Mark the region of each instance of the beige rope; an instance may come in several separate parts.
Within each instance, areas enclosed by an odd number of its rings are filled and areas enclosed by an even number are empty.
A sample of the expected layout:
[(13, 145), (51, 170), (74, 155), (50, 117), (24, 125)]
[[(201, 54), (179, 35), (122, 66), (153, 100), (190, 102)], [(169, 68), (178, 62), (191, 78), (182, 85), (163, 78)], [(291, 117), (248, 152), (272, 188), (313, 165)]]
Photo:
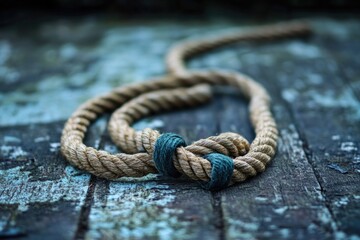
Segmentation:
[[(145, 130), (141, 132), (141, 137), (134, 136), (132, 130), (127, 137), (131, 139), (141, 139), (135, 143), (149, 152), (127, 154), (123, 153), (112, 155), (104, 151), (99, 151), (87, 146), (82, 143), (86, 131), (91, 122), (104, 112), (109, 111), (142, 94), (150, 91), (178, 86), (190, 86), (202, 83), (214, 85), (230, 85), (237, 88), (250, 99), (250, 113), (251, 121), (255, 127), (256, 137), (252, 143), (249, 153), (242, 157), (238, 157), (234, 159), (235, 168), (232, 180), (236, 182), (245, 180), (248, 176), (252, 176), (265, 169), (265, 165), (275, 153), (277, 134), (276, 126), (269, 109), (269, 97), (261, 86), (246, 76), (237, 73), (221, 72), (195, 72), (180, 76), (167, 76), (163, 78), (135, 85), (119, 88), (105, 95), (88, 101), (75, 112), (65, 125), (61, 141), (63, 154), (71, 163), (96, 175), (106, 178), (113, 179), (124, 176), (142, 176), (152, 172), (156, 172), (150, 155), (158, 134), (154, 131)], [(175, 163), (175, 167), (181, 172), (193, 179), (208, 180), (211, 168), (209, 162), (183, 148), (179, 148)], [(247, 149), (246, 142), (242, 137), (230, 133), (208, 139), (220, 144), (228, 150), (223, 150), (224, 154), (236, 156), (232, 147), (227, 147), (231, 141), (239, 151), (239, 155)], [(134, 114), (126, 114), (134, 108), (133, 102), (129, 102), (130, 107), (125, 104), (125, 117), (119, 117), (130, 122), (145, 114), (138, 111)], [(219, 150), (215, 149), (211, 145), (201, 142), (200, 146), (209, 148), (206, 152)], [(109, 125), (110, 132), (113, 137), (117, 129)], [(122, 134), (122, 127), (118, 133)], [(146, 100), (149, 96), (143, 96)], [(223, 140), (228, 144), (222, 144)], [(189, 97), (193, 96), (190, 91)], [(160, 93), (159, 98), (164, 96)], [(226, 139), (222, 140), (222, 136)]]
[[(234, 170), (231, 183), (243, 181), (247, 178), (265, 170), (265, 166), (275, 154), (277, 136), (277, 129), (269, 108), (269, 97), (264, 88), (249, 77), (233, 72), (225, 71), (185, 72), (182, 59), (191, 55), (236, 40), (221, 40), (220, 38), (215, 40), (201, 49), (194, 43), (187, 48), (180, 45), (174, 48), (168, 56), (168, 67), (174, 75), (160, 78), (150, 81), (118, 88), (107, 94), (90, 100), (78, 108), (65, 125), (61, 140), (61, 150), (64, 156), (74, 165), (98, 176), (110, 179), (114, 179), (124, 176), (136, 177), (156, 172), (152, 158), (155, 143), (160, 133), (154, 130), (148, 129), (137, 132), (130, 127), (133, 122), (141, 118), (160, 111), (192, 106), (208, 101), (212, 96), (208, 85), (228, 85), (236, 88), (249, 99), (250, 118), (255, 130), (256, 136), (251, 145), (240, 135), (233, 133), (225, 133), (197, 141), (189, 146), (177, 148), (174, 158), (174, 165), (178, 171), (195, 180), (209, 181), (211, 169), (209, 161), (201, 157), (205, 154), (216, 152), (226, 155), (234, 159)], [(112, 154), (83, 145), (83, 138), (91, 122), (105, 112), (111, 111), (121, 106), (112, 116), (109, 125), (109, 131), (113, 141), (126, 153)], [(290, 35), (280, 31), (277, 36)], [(178, 49), (192, 49), (187, 52)], [(277, 37), (273, 33), (270, 37)], [(228, 37), (228, 39), (235, 39), (235, 37)], [(298, 29), (294, 32), (303, 32)]]
[(168, 53), (166, 57), (166, 65), (169, 72), (173, 74), (180, 74), (188, 71), (185, 66), (185, 60), (198, 54), (211, 50), (220, 46), (237, 42), (250, 41), (261, 41), (284, 38), (296, 36), (300, 36), (309, 35), (311, 32), (309, 25), (304, 22), (300, 22), (294, 21), (295, 22), (274, 24), (255, 28), (245, 31), (234, 32), (207, 38), (183, 41), (173, 46)]

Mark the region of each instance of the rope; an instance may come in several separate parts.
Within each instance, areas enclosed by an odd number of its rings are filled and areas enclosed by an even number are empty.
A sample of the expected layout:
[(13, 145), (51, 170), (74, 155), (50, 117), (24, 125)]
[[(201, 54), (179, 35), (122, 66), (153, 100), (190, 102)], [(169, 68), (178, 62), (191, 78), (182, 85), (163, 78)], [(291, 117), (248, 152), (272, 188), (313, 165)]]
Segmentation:
[(222, 35), (219, 35), (212, 37), (200, 39), (183, 41), (173, 46), (168, 53), (166, 57), (166, 65), (169, 72), (173, 74), (178, 74), (185, 73), (188, 71), (185, 66), (185, 60), (196, 55), (213, 49), (228, 44), (246, 41), (266, 41), (276, 39), (286, 38), (296, 36), (305, 36), (311, 33), (310, 27), (305, 22), (293, 22), (291, 23), (282, 23), (259, 27), (244, 31), (234, 32)]
[[(165, 175), (176, 176), (183, 174), (192, 179), (203, 181), (206, 188), (213, 190), (217, 190), (234, 183), (240, 182), (265, 170), (265, 167), (275, 154), (278, 132), (270, 110), (270, 99), (265, 89), (249, 77), (239, 73), (228, 71), (187, 71), (184, 66), (184, 59), (204, 51), (232, 42), (246, 40), (258, 40), (287, 37), (296, 35), (307, 34), (309, 29), (306, 25), (299, 23), (294, 23), (264, 27), (247, 33), (233, 34), (212, 39), (191, 41), (180, 44), (171, 49), (167, 58), (167, 66), (171, 74), (163, 77), (144, 82), (118, 88), (102, 96), (96, 97), (87, 101), (76, 110), (65, 124), (61, 139), (61, 152), (70, 163), (95, 175), (109, 179), (115, 179), (125, 176), (137, 177), (159, 172)], [(257, 135), (251, 144), (239, 134), (229, 132), (199, 140), (186, 147), (182, 138), (171, 134), (161, 134), (157, 131), (148, 128), (141, 131), (135, 131), (131, 126), (135, 121), (155, 113), (203, 104), (212, 98), (211, 85), (225, 85), (234, 87), (249, 100), (250, 119)], [(111, 116), (108, 127), (111, 138), (124, 153), (113, 154), (84, 145), (83, 140), (90, 123), (106, 112), (111, 112), (117, 109)]]

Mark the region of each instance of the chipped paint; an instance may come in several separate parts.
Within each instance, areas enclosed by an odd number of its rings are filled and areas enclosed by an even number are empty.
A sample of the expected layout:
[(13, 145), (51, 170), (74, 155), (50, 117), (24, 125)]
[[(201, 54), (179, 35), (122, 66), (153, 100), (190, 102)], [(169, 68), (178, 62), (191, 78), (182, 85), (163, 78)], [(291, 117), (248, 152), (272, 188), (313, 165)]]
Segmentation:
[(126, 182), (141, 182), (150, 181), (159, 180), (159, 174), (148, 174), (142, 177), (122, 177), (117, 180), (117, 181)]
[[(357, 154), (353, 157), (353, 161), (351, 161), (355, 164), (356, 164), (360, 163), (360, 155), (358, 154)], [(358, 168), (357, 170), (359, 170)]]
[(142, 239), (146, 238), (169, 239), (188, 239), (191, 235), (188, 231), (189, 223), (179, 220), (177, 216), (183, 211), (169, 206), (175, 201), (175, 190), (170, 189), (167, 185), (160, 185), (155, 182), (150, 182), (142, 184), (127, 183), (121, 182), (111, 182), (109, 185), (109, 192), (105, 202), (95, 201), (95, 205), (92, 207), (89, 218), (89, 230), (86, 235), (86, 239), (101, 239), (105, 238), (118, 239)]
[(346, 88), (347, 89), (342, 90), (339, 94), (335, 94), (332, 90), (321, 91), (313, 89), (305, 91), (301, 91), (301, 92), (294, 88), (288, 88), (283, 90), (282, 90), (281, 94), (282, 98), (291, 103), (298, 101), (300, 99), (306, 99), (306, 105), (310, 108), (322, 107), (329, 108), (344, 108), (349, 109), (347, 114), (355, 119), (360, 119), (360, 105), (358, 101), (351, 90)]
[(22, 141), (18, 138), (13, 136), (4, 136), (3, 138), (5, 143), (19, 143)]
[(330, 138), (335, 141), (340, 140), (340, 136), (338, 135), (334, 135)]
[[(315, 194), (316, 199), (320, 201), (325, 201), (325, 198), (321, 191), (321, 190), (320, 186), (314, 187), (314, 189), (313, 190), (309, 190), (305, 185), (304, 188), (307, 194), (310, 196)], [(290, 208), (292, 209), (295, 207), (293, 206)]]
[(353, 152), (357, 151), (358, 148), (356, 146), (354, 142), (342, 142), (340, 148), (340, 150), (347, 152)]
[(333, 220), (332, 216), (328, 209), (328, 208), (323, 207), (325, 208), (321, 208), (321, 211), (318, 211), (318, 216), (317, 216), (319, 220), (324, 226), (328, 226), (332, 229), (336, 231), (337, 229), (337, 227), (334, 221)]
[(319, 57), (323, 55), (322, 54), (320, 48), (316, 47), (316, 46), (301, 42), (297, 41), (286, 45), (285, 50), (294, 55), (298, 57), (313, 58)]
[(260, 224), (256, 222), (246, 222), (239, 220), (232, 219), (230, 218), (231, 219), (226, 219), (227, 224), (229, 227), (227, 231), (227, 237), (230, 239), (253, 239), (257, 232), (260, 227)]
[(322, 91), (321, 93), (315, 90), (311, 90), (306, 92), (306, 96), (310, 98), (310, 101), (307, 103), (309, 107), (319, 106), (331, 108), (341, 107), (350, 109), (352, 111), (351, 114), (352, 115), (357, 118), (360, 118), (360, 105), (358, 101), (351, 89), (345, 88), (339, 94), (335, 94), (334, 92), (330, 90)]
[[(0, 204), (18, 204), (18, 211), (26, 211), (28, 208), (30, 203), (43, 203), (56, 202), (62, 200), (78, 202), (77, 207), (78, 209), (83, 204), (86, 194), (90, 177), (88, 174), (79, 174), (70, 176), (66, 174), (55, 180), (43, 181), (34, 181), (30, 180), (30, 176), (31, 172), (22, 170), (21, 166), (5, 170), (0, 170), (0, 189), (2, 189), (0, 196)], [(67, 166), (65, 172), (74, 172), (77, 170), (72, 170), (73, 166)]]
[(292, 102), (297, 99), (297, 98), (299, 94), (296, 90), (292, 88), (290, 88), (282, 90), (281, 94), (283, 98), (284, 99), (288, 101), (288, 102)]
[(58, 142), (53, 142), (55, 143), (50, 143), (50, 151), (53, 152), (58, 152), (60, 149), (61, 144)]
[[(288, 159), (292, 161), (293, 161), (298, 164), (299, 164), (299, 159), (306, 159), (306, 157), (305, 153), (302, 148), (303, 144), (302, 140), (301, 140), (299, 135), (294, 124), (291, 124), (286, 128), (281, 129), (281, 139), (280, 139), (282, 144), (279, 145), (280, 148), (282, 148), (281, 152), (291, 152), (298, 159)], [(291, 150), (287, 149), (291, 146)]]
[(282, 207), (274, 209), (273, 210), (274, 212), (280, 215), (283, 215), (288, 209), (288, 207), (286, 206)]
[(280, 190), (275, 186), (273, 186), (274, 192), (273, 190), (274, 194), (274, 198), (270, 201), (275, 204), (280, 203), (283, 201), (282, 195), (280, 194)]
[(29, 154), (28, 152), (23, 150), (21, 146), (20, 146), (2, 145), (0, 148), (0, 153), (4, 158), (15, 159), (25, 158), (30, 155)]
[(68, 43), (66, 43), (60, 48), (59, 53), (60, 57), (65, 61), (73, 59), (78, 53), (78, 50), (75, 45)]
[(328, 167), (337, 171), (343, 174), (344, 174), (348, 173), (348, 169), (345, 168), (336, 163), (331, 163), (327, 165)]
[(38, 137), (33, 140), (35, 141), (33, 142), (38, 143), (46, 141), (49, 141), (50, 139), (50, 137), (49, 136), (45, 136), (43, 137)]
[(137, 122), (133, 125), (134, 129), (139, 130), (139, 131), (144, 129), (147, 128), (158, 129), (163, 127), (164, 126), (164, 122), (162, 120), (158, 119), (151, 119), (149, 120), (142, 120)]
[(336, 240), (360, 240), (360, 236), (356, 235), (348, 235), (344, 232), (342, 231), (338, 231), (333, 234), (336, 236), (334, 236)]
[(269, 198), (263, 197), (255, 197), (255, 200), (261, 202), (266, 202), (268, 199)]
[(338, 200), (334, 202), (335, 206), (339, 207), (344, 206), (346, 206), (349, 202), (349, 197), (345, 196), (343, 197), (342, 197)]
[(289, 239), (290, 235), (290, 230), (286, 228), (282, 228), (284, 229), (280, 229), (279, 232), (282, 237), (282, 238), (287, 239)]

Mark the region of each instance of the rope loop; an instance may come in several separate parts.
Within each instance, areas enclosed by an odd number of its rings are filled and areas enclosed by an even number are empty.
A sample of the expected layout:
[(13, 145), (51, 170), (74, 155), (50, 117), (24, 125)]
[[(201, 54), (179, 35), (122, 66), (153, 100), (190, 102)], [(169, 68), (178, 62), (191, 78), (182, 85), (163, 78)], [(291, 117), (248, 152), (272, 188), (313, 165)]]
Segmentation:
[[(166, 58), (166, 64), (170, 74), (155, 79), (117, 88), (107, 94), (93, 98), (84, 103), (73, 113), (64, 126), (61, 139), (61, 151), (64, 157), (72, 164), (97, 176), (108, 179), (116, 179), (122, 177), (138, 177), (159, 172), (164, 175), (176, 177), (183, 173), (188, 178), (203, 182), (203, 186), (210, 190), (218, 190), (235, 183), (244, 181), (248, 178), (252, 177), (265, 170), (266, 166), (275, 155), (278, 136), (278, 131), (270, 109), (270, 97), (264, 88), (258, 83), (249, 77), (238, 72), (224, 71), (190, 71), (186, 69), (185, 62), (187, 58), (222, 45), (239, 41), (254, 40), (262, 40), (295, 36), (306, 35), (310, 33), (310, 27), (301, 22), (293, 22), (268, 26), (245, 32), (235, 32), (210, 38), (183, 42), (170, 49)], [(170, 133), (160, 134), (157, 130), (147, 129), (137, 131), (131, 127), (134, 122), (142, 118), (159, 112), (195, 106), (208, 102), (212, 97), (211, 86), (219, 85), (231, 86), (236, 89), (248, 99), (250, 120), (256, 134), (255, 138), (250, 144), (245, 138), (238, 134), (229, 132), (199, 140), (187, 146), (180, 136)], [(113, 112), (108, 125), (109, 134), (116, 145), (121, 149), (123, 153), (113, 154), (86, 146), (83, 141), (90, 124), (103, 114)]]
[[(275, 154), (276, 145), (278, 134), (275, 122), (270, 111), (270, 99), (263, 87), (247, 76), (235, 72), (223, 71), (192, 71), (183, 76), (168, 76), (158, 79), (137, 84), (135, 89), (132, 85), (114, 90), (108, 94), (91, 100), (82, 105), (67, 122), (64, 128), (61, 141), (63, 155), (74, 165), (98, 176), (109, 179), (115, 179), (125, 176), (137, 177), (159, 172), (165, 175), (176, 176), (176, 171), (192, 179), (203, 182), (209, 182), (208, 189), (217, 189), (225, 185), (243, 181), (265, 170), (266, 166)], [(248, 97), (249, 103), (250, 120), (255, 129), (256, 136), (251, 144), (243, 137), (237, 133), (227, 132), (196, 141), (187, 146), (177, 136), (166, 134), (162, 136), (158, 131), (148, 128), (138, 132), (130, 126), (134, 123), (144, 117), (160, 112), (199, 105), (211, 100), (212, 94), (210, 85), (225, 85), (232, 86)], [(122, 105), (111, 116), (108, 126), (110, 137), (123, 152), (114, 155), (85, 146), (82, 142), (90, 123), (104, 113), (113, 110), (118, 105)], [(219, 163), (203, 157), (212, 153), (220, 154), (232, 159), (234, 167), (229, 181), (224, 178), (213, 174)], [(211, 179), (219, 179), (220, 183)], [(117, 100), (119, 104), (112, 104)], [(158, 158), (159, 155), (167, 156)]]

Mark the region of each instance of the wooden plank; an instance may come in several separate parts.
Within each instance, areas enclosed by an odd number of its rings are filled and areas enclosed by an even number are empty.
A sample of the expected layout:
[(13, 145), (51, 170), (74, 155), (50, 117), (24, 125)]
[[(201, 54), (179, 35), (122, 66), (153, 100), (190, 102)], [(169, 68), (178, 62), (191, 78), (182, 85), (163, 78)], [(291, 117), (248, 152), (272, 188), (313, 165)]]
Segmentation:
[[(360, 103), (357, 97), (358, 92), (356, 86), (359, 80), (357, 75), (351, 73), (359, 72), (355, 59), (352, 64), (343, 58), (350, 59), (353, 55), (349, 48), (354, 46), (353, 42), (360, 39), (359, 35), (353, 31), (355, 27), (360, 27), (360, 22), (345, 22), (340, 26), (345, 34), (340, 35), (325, 31), (322, 27), (323, 34), (327, 33), (327, 38), (320, 36), (313, 41), (322, 51), (326, 53), (326, 57), (310, 62), (298, 61), (294, 64), (302, 64), (306, 70), (320, 71), (317, 63), (321, 61), (323, 65), (323, 79), (327, 83), (320, 86), (312, 86), (308, 83), (302, 94), (289, 102), (301, 133), (307, 140), (305, 147), (323, 188), (327, 204), (333, 215), (339, 235), (347, 237), (360, 235), (359, 222), (360, 211), (359, 186), (360, 178), (359, 174), (360, 168), (359, 163), (360, 151), (359, 147), (360, 137), (360, 131), (358, 124), (360, 117)], [(316, 67), (307, 67), (311, 64)], [(357, 51), (356, 47), (351, 51)], [(319, 130), (320, 125), (323, 130)], [(347, 66), (346, 70), (342, 67)], [(312, 81), (308, 78), (307, 82)]]
[[(341, 169), (346, 171), (339, 172), (352, 175), (347, 178), (351, 180), (345, 185), (351, 185), (351, 187), (345, 187), (349, 194), (337, 194), (337, 199), (331, 203), (334, 213), (339, 220), (338, 223), (342, 229), (359, 235), (359, 205), (359, 189), (358, 183), (360, 170), (360, 161), (359, 138), (360, 134), (358, 125), (360, 116), (359, 111), (360, 88), (359, 73), (359, 64), (358, 59), (353, 54), (359, 52), (360, 48), (359, 44), (360, 36), (355, 29), (360, 26), (359, 22), (355, 22), (349, 21), (347, 29), (348, 33), (347, 38), (336, 41), (336, 46), (331, 54), (338, 64), (338, 73), (342, 80), (346, 82), (351, 89), (345, 88), (350, 94), (341, 96), (346, 98), (349, 97), (348, 106), (344, 106), (350, 115), (344, 116), (344, 121), (348, 126), (342, 135), (338, 137), (338, 135), (332, 136), (332, 140), (337, 141), (337, 146), (340, 151), (337, 151), (335, 156), (340, 155), (340, 161), (334, 163), (341, 165)], [(345, 170), (343, 168), (345, 164)]]
[[(27, 126), (5, 127), (0, 128), (1, 135), (0, 142), (0, 213), (1, 217), (0, 232), (0, 237), (18, 237), (26, 239), (39, 239), (43, 238), (60, 239), (73, 239), (77, 234), (79, 221), (81, 220), (88, 190), (90, 178), (89, 174), (82, 172), (71, 166), (64, 160), (59, 151), (60, 143), (60, 136), (64, 122), (56, 122), (45, 124), (31, 124)], [(86, 139), (86, 143), (95, 147), (99, 144), (98, 137), (104, 130), (106, 125), (104, 120), (100, 120), (93, 125)]]
[(28, 239), (50, 238), (57, 239), (72, 239), (76, 232), (80, 211), (88, 189), (89, 175), (78, 171), (64, 162), (59, 152), (59, 139), (63, 124), (62, 122), (43, 125), (18, 126), (11, 128), (1, 128), (0, 151), (0, 208), (1, 222), (0, 237), (20, 237)]
[[(219, 200), (223, 212), (225, 236), (230, 239), (252, 239), (263, 238), (270, 239), (293, 238), (307, 238), (328, 237), (332, 236), (331, 225), (333, 221), (321, 193), (321, 187), (317, 180), (313, 169), (307, 158), (302, 146), (302, 142), (291, 117), (282, 99), (278, 97), (277, 89), (269, 86), (273, 83), (268, 80), (266, 86), (270, 88), (271, 94), (274, 98), (274, 107), (276, 119), (279, 126), (281, 138), (279, 142), (278, 154), (265, 173), (242, 184), (230, 188), (216, 194), (214, 198)], [(218, 114), (220, 119), (219, 126), (219, 131), (234, 131), (242, 133), (251, 140), (254, 136), (249, 123), (246, 103), (231, 95), (219, 100)], [(212, 58), (208, 60), (206, 55), (201, 66), (215, 65), (219, 68), (226, 68), (225, 63), (231, 61), (233, 66), (240, 65), (242, 70), (258, 80), (262, 78), (261, 64), (268, 64), (272, 59), (268, 56), (261, 58), (254, 54), (251, 46), (242, 44), (243, 49), (239, 51), (233, 51), (237, 48), (231, 47), (221, 49), (222, 55), (232, 60), (221, 60), (217, 61)], [(240, 56), (240, 60), (233, 60)], [(257, 61), (261, 61), (258, 66)]]
[[(248, 181), (225, 190), (219, 193), (224, 216), (226, 236), (230, 239), (241, 239), (264, 238), (269, 239), (330, 237), (328, 230), (331, 224), (328, 220), (330, 214), (325, 204), (320, 191), (321, 187), (318, 183), (311, 166), (307, 161), (305, 152), (302, 148), (302, 142), (287, 111), (281, 103), (275, 103), (274, 110), (280, 133), (278, 152), (274, 160), (265, 172)], [(239, 104), (232, 98), (224, 98), (221, 113), (223, 121), (220, 127), (226, 130), (231, 123), (237, 130), (249, 126), (247, 114), (243, 114), (244, 107), (239, 111)], [(235, 116), (233, 112), (239, 112)]]
[[(359, 214), (359, 176), (357, 172), (358, 136), (359, 128), (356, 127), (359, 105), (353, 94), (340, 78), (342, 73), (337, 70), (335, 60), (328, 57), (326, 45), (326, 34), (333, 34), (334, 41), (340, 38), (337, 34), (329, 31), (341, 27), (346, 29), (347, 25), (328, 23), (328, 33), (323, 27), (320, 35), (309, 42), (292, 41), (266, 45), (256, 46), (256, 51), (251, 48), (240, 50), (250, 52), (239, 59), (240, 70), (254, 77), (266, 86), (274, 100), (274, 111), (281, 134), (277, 155), (267, 172), (243, 185), (230, 189), (221, 194), (227, 232), (229, 238), (305, 238), (330, 237), (341, 238), (356, 237), (359, 233), (358, 224)], [(233, 101), (227, 101), (224, 105), (228, 106), (229, 110), (223, 110), (224, 128), (234, 119), (232, 114), (236, 109)], [(247, 119), (240, 116), (241, 121), (235, 124), (246, 123)], [(281, 92), (283, 100), (279, 96)]]

